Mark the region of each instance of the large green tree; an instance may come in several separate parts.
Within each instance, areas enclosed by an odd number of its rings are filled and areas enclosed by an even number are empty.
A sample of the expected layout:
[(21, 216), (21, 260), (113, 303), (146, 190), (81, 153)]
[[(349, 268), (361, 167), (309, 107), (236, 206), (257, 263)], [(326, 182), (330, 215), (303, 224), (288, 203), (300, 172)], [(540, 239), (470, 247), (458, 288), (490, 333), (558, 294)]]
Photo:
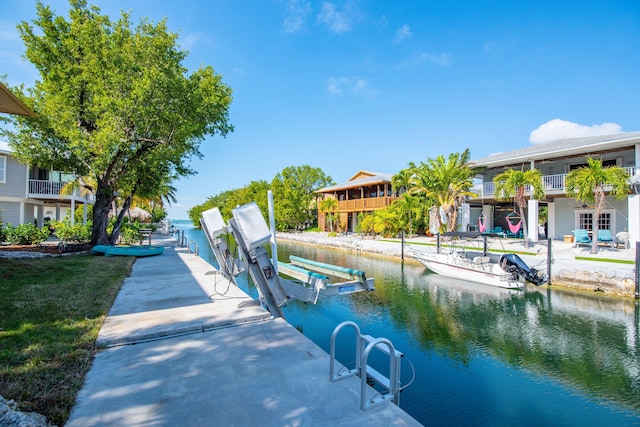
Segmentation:
[(582, 201), (588, 203), (595, 203), (595, 210), (592, 223), (592, 244), (591, 253), (598, 253), (598, 239), (599, 219), (604, 208), (605, 198), (608, 190), (616, 199), (623, 199), (627, 197), (629, 192), (629, 178), (626, 172), (623, 168), (616, 166), (603, 167), (601, 159), (587, 158), (587, 165), (576, 169), (568, 173), (565, 179), (566, 191), (569, 196), (573, 195), (578, 201)]
[(522, 223), (524, 242), (524, 247), (528, 249), (529, 243), (527, 225), (524, 209), (527, 205), (526, 196), (527, 189), (530, 188), (531, 194), (531, 198), (539, 200), (543, 198), (545, 194), (542, 184), (542, 178), (539, 170), (535, 169), (530, 169), (525, 171), (512, 169), (508, 169), (492, 178), (495, 185), (494, 193), (499, 200), (505, 200), (513, 198), (518, 208)]
[[(37, 18), (32, 25), (24, 21), (17, 26), (26, 47), (26, 56), (40, 72), (40, 78), (27, 93), (18, 88), (13, 89), (37, 114), (36, 118), (12, 117), (16, 130), (5, 134), (21, 161), (90, 178), (96, 182), (92, 238), (93, 244), (113, 244), (117, 239), (122, 216), (137, 193), (148, 197), (166, 190), (167, 177), (193, 174), (186, 161), (193, 156), (200, 156), (199, 146), (206, 135), (225, 135), (233, 129), (228, 122), (228, 113), (233, 93), (211, 66), (204, 66), (191, 73), (181, 64), (187, 53), (176, 46), (177, 35), (168, 31), (165, 20), (156, 24), (143, 20), (135, 26), (130, 22), (130, 15), (123, 12), (117, 21), (112, 21), (83, 0), (71, 0), (68, 20), (53, 13), (51, 8), (37, 2)], [(115, 197), (123, 201), (122, 215), (118, 218), (111, 234), (107, 233), (108, 215)]]
[[(456, 231), (458, 210), (467, 197), (476, 196), (471, 190), (473, 186), (473, 177), (478, 171), (470, 163), (470, 150), (466, 149), (463, 153), (451, 153), (446, 159), (443, 154), (416, 165), (411, 162), (409, 168), (412, 172), (408, 188), (409, 193), (423, 197), (432, 202), (437, 211), (441, 209), (446, 213), (448, 231)], [(440, 230), (440, 215), (437, 215), (438, 227)]]
[(332, 179), (319, 168), (314, 168), (308, 165), (298, 167), (290, 166), (285, 168), (275, 176), (271, 184), (275, 202), (274, 211), (276, 222), (277, 230), (298, 229), (306, 228), (317, 221), (316, 191), (333, 184)]

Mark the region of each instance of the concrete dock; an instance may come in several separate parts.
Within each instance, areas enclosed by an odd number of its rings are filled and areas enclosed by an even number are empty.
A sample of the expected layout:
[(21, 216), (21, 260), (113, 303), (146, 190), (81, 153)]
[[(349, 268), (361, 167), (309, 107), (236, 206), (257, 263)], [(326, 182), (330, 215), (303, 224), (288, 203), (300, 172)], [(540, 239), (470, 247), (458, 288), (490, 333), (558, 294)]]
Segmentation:
[[(388, 402), (366, 411), (360, 410), (360, 379), (353, 377), (334, 383), (329, 381), (329, 355), (284, 320), (276, 319), (242, 291), (232, 285), (203, 260), (167, 240), (165, 253), (159, 256), (137, 259), (131, 275), (126, 280), (99, 334), (97, 344), (104, 348), (97, 354), (66, 425), (71, 426), (248, 426), (314, 426), (318, 425), (371, 426), (416, 426), (420, 424), (394, 404)], [(370, 397), (376, 393), (370, 388)]]

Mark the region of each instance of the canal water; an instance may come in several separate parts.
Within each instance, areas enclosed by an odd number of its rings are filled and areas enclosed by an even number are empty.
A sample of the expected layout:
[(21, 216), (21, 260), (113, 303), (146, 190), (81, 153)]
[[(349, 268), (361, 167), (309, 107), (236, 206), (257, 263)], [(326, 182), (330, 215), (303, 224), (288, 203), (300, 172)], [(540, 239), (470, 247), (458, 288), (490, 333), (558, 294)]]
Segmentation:
[[(346, 320), (356, 321), (363, 333), (389, 339), (404, 356), (402, 364), (402, 383), (409, 386), (401, 393), (399, 406), (425, 426), (565, 426), (569, 425), (608, 426), (640, 425), (640, 356), (639, 307), (636, 301), (546, 287), (514, 291), (473, 284), (427, 273), (421, 265), (387, 258), (278, 241), (278, 258), (286, 262), (290, 254), (362, 270), (375, 279), (376, 291), (320, 300), (316, 305), (293, 302), (283, 308), (287, 321), (328, 353), (331, 333), (337, 325)], [(197, 242), (201, 257), (215, 265), (213, 255), (202, 231), (182, 222), (178, 225), (188, 240)], [(353, 336), (347, 327), (338, 337), (338, 361), (351, 366), (354, 359)], [(376, 351), (369, 362), (377, 369), (388, 372), (388, 360)], [(255, 298), (257, 291), (243, 278), (242, 284)]]

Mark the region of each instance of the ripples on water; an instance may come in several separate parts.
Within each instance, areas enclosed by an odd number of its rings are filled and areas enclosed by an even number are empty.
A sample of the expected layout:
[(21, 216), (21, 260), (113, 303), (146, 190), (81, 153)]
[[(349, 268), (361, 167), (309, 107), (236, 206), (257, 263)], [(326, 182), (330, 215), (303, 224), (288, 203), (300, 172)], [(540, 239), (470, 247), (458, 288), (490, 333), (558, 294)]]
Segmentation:
[[(406, 385), (412, 378), (411, 362), (415, 370), (415, 381), (401, 394), (400, 406), (424, 425), (516, 425), (520, 426), (611, 425), (640, 425), (640, 344), (638, 304), (630, 299), (610, 298), (600, 295), (569, 292), (547, 287), (528, 287), (523, 291), (506, 290), (460, 281), (429, 273), (420, 265), (377, 257), (280, 241), (277, 247), (280, 261), (287, 261), (290, 254), (362, 270), (375, 279), (375, 292), (323, 299), (316, 305), (292, 303), (283, 308), (287, 321), (328, 352), (331, 333), (344, 320), (356, 321), (363, 333), (390, 339), (396, 348), (404, 353), (402, 380)], [(346, 365), (353, 361), (353, 335), (343, 329), (338, 340), (338, 360)], [(215, 264), (213, 257), (201, 231), (185, 227), (188, 239), (198, 241), (202, 257)], [(384, 372), (389, 360), (374, 352), (370, 361), (373, 366)], [(253, 296), (257, 295), (255, 288), (249, 288)]]

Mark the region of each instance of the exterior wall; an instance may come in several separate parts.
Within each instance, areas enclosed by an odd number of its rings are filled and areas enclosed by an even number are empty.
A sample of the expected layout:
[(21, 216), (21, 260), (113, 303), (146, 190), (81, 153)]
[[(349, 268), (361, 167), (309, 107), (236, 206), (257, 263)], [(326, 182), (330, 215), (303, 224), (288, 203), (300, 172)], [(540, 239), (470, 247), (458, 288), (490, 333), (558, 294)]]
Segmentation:
[(20, 202), (6, 202), (0, 201), (0, 220), (2, 220), (3, 225), (10, 224), (14, 226), (20, 225)]
[[(564, 235), (571, 235), (573, 230), (576, 228), (577, 214), (580, 212), (593, 212), (593, 209), (586, 209), (576, 208), (580, 204), (575, 199), (569, 198), (556, 198), (555, 221), (555, 236), (549, 236), (555, 238), (562, 239)], [(612, 212), (612, 235), (629, 229), (627, 200), (617, 200), (607, 196), (604, 210)]]
[(6, 166), (7, 164), (6, 177), (6, 183), (0, 183), (0, 198), (2, 197), (25, 198), (27, 191), (27, 174), (26, 176), (27, 171), (26, 166), (19, 163), (12, 156), (7, 156)]

